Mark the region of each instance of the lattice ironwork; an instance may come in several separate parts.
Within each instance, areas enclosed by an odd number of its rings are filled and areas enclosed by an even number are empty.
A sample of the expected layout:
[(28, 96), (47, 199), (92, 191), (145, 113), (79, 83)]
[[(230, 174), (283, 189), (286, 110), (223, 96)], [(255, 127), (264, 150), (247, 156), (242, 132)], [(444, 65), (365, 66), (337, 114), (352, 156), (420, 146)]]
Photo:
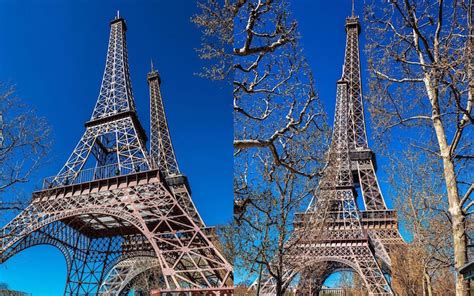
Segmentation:
[(381, 193), (375, 172), (373, 154), (368, 146), (367, 136), (364, 115), (360, 64), (359, 37), (361, 29), (358, 17), (353, 15), (346, 19), (346, 43), (343, 73), (343, 79), (348, 82), (349, 110), (348, 114), (350, 120), (348, 132), (349, 142), (353, 163), (353, 170), (357, 174), (362, 192), (362, 196), (366, 210), (383, 210), (387, 209), (385, 202)]
[(157, 258), (149, 257), (135, 257), (121, 262), (114, 266), (107, 277), (106, 281), (102, 283), (100, 290), (103, 295), (119, 295), (118, 293), (125, 295), (133, 288), (137, 290), (144, 290), (148, 292), (153, 288), (158, 287), (159, 285), (163, 286), (164, 279), (160, 271), (160, 264)]
[(161, 78), (159, 74), (154, 68), (153, 63), (151, 63), (151, 70), (148, 74), (147, 78), (150, 92), (150, 128), (151, 132), (150, 149), (150, 156), (152, 160), (161, 171), (165, 174), (168, 184), (182, 206), (193, 218), (196, 223), (200, 225), (205, 226), (193, 202), (187, 180), (180, 172), (171, 139), (160, 88), (161, 82)]
[[(117, 16), (112, 22), (105, 70), (99, 97), (90, 121), (86, 123), (86, 131), (63, 168), (57, 175), (45, 180), (43, 190), (33, 193), (32, 201), (27, 208), (0, 230), (0, 264), (24, 249), (37, 245), (48, 244), (56, 247), (65, 255), (68, 272), (65, 295), (124, 295), (134, 287), (148, 294), (157, 284), (162, 289), (169, 291), (223, 289), (232, 288), (232, 267), (216, 247), (214, 237), (210, 235), (194, 206), (186, 177), (179, 173), (170, 138), (158, 84), (149, 76), (152, 120), (151, 132), (153, 141), (162, 143), (165, 136), (168, 145), (151, 148), (158, 155), (166, 155), (172, 151), (173, 168), (160, 162), (146, 150), (147, 138), (136, 113), (129, 74), (125, 37), (126, 25), (124, 19)], [(153, 113), (160, 112), (159, 121)]]
[(152, 62), (151, 72), (147, 75), (150, 92), (150, 118), (151, 130), (154, 131), (151, 135), (150, 146), (150, 155), (160, 169), (168, 175), (179, 175), (179, 169), (172, 144), (165, 112), (160, 88), (161, 80), (159, 73), (154, 68)]
[(346, 19), (346, 40), (345, 57), (343, 75), (343, 79), (348, 82), (349, 104), (349, 112), (351, 120), (351, 124), (349, 126), (349, 144), (351, 149), (358, 148), (367, 148), (368, 144), (365, 126), (364, 111), (362, 97), (360, 68), (359, 35), (361, 29), (358, 18), (353, 16)]
[[(394, 295), (383, 273), (390, 270), (390, 246), (403, 243), (399, 232), (396, 212), (387, 208), (379, 187), (375, 172), (375, 156), (368, 146), (365, 125), (361, 86), (360, 64), (358, 39), (361, 28), (357, 17), (353, 15), (346, 20), (346, 32), (347, 36), (344, 67), (341, 80), (337, 83), (336, 104), (333, 133), (326, 166), (313, 199), (305, 212), (296, 214), (294, 232), (287, 244), (284, 260), (283, 288), (296, 289), (296, 295), (318, 295), (324, 281), (333, 271), (349, 268), (358, 273), (365, 284), (368, 295)], [(262, 285), (263, 295), (275, 295), (276, 283), (274, 278), (266, 276)], [(360, 185), (365, 208), (359, 209), (356, 202), (356, 189)]]
[(95, 120), (128, 111), (135, 111), (135, 107), (132, 90), (128, 60), (128, 56), (126, 42), (126, 25), (123, 18), (118, 17), (111, 22), (111, 27), (105, 68), (101, 86), (98, 99), (92, 115), (91, 120)]

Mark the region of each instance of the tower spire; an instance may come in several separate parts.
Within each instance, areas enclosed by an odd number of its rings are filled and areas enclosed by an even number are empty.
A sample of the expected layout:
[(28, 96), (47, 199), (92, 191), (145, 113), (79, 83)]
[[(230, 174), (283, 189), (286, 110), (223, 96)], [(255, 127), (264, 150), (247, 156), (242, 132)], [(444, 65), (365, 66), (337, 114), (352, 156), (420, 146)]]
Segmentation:
[(125, 33), (127, 29), (124, 18), (119, 18), (119, 12), (117, 12), (117, 16), (114, 20), (110, 22), (110, 34), (105, 67), (99, 95), (91, 120), (107, 117), (119, 113), (129, 111), (135, 112), (135, 106), (130, 78), (130, 74), (128, 60), (128, 56)]
[(359, 36), (361, 29), (358, 17), (355, 16), (346, 18), (346, 43), (343, 78), (348, 84), (347, 90), (349, 103), (348, 118), (349, 122), (348, 129), (349, 147), (353, 163), (351, 168), (356, 178), (357, 183), (360, 184), (362, 191), (362, 196), (366, 210), (386, 210), (387, 206), (380, 190), (375, 172), (375, 156), (368, 146), (367, 135), (364, 114), (361, 75)]
[(352, 0), (352, 12), (351, 16), (354, 17), (355, 17), (355, 0)]
[(171, 139), (167, 121), (160, 89), (161, 79), (159, 74), (154, 68), (153, 62), (151, 59), (151, 71), (147, 76), (150, 94), (150, 154), (151, 158), (163, 173), (168, 176), (180, 174), (177, 161)]
[[(351, 116), (352, 121), (349, 127), (350, 146), (352, 150), (354, 147), (361, 148), (368, 148), (365, 123), (361, 87), (360, 61), (359, 42), (359, 36), (361, 29), (359, 19), (355, 16), (353, 7), (352, 12), (352, 17), (348, 17), (346, 20), (346, 46), (345, 50), (343, 79), (348, 83), (349, 104), (350, 108), (349, 112)], [(354, 0), (352, 2), (354, 8)]]

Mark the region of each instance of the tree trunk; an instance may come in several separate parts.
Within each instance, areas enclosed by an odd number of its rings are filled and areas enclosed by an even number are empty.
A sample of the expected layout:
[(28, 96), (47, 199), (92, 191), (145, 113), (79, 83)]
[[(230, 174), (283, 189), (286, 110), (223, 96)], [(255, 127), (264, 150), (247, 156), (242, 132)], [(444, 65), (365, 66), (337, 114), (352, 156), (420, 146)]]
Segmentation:
[(463, 276), (457, 271), (467, 263), (467, 258), (465, 228), (465, 217), (460, 204), (459, 194), (457, 186), (454, 164), (451, 158), (450, 152), (450, 148), (447, 142), (445, 131), (439, 114), (434, 112), (433, 117), (433, 124), (438, 142), (443, 163), (445, 181), (449, 206), (449, 211), (452, 221), (452, 230), (454, 249), (454, 257), (456, 272), (456, 296), (468, 296), (468, 285), (467, 281), (464, 281)]
[[(422, 281), (422, 290), (423, 296), (427, 296), (427, 290), (425, 278)], [(423, 270), (424, 274), (425, 275), (426, 275), (425, 270)]]
[(283, 296), (284, 294), (282, 287), (282, 282), (280, 278), (279, 277), (276, 281), (276, 296)]
[[(433, 296), (432, 284), (430, 275), (427, 272), (425, 268), (424, 270), (424, 278), (425, 278), (423, 282), (426, 283), (426, 290), (427, 296)], [(425, 294), (425, 291), (424, 292)]]

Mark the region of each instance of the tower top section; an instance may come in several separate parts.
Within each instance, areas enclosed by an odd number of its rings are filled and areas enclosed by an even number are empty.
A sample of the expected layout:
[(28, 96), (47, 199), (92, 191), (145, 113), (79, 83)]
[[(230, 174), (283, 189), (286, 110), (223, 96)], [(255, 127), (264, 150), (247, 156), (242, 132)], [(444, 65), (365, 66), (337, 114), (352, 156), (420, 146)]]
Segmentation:
[(126, 41), (126, 24), (124, 19), (117, 13), (115, 19), (110, 22), (110, 33), (105, 68), (99, 95), (91, 120), (109, 117), (116, 114), (128, 111), (135, 112), (135, 106), (131, 84)]
[(347, 17), (346, 19), (346, 23), (345, 27), (347, 32), (350, 28), (357, 28), (358, 33), (360, 34), (361, 30), (360, 21), (359, 23), (359, 18), (355, 13), (355, 0), (352, 0), (352, 5), (351, 16)]
[(350, 30), (352, 28), (357, 28), (357, 31), (359, 35), (361, 31), (361, 26), (359, 20), (360, 19), (356, 16), (351, 16), (346, 18), (346, 22), (345, 26), (346, 28), (346, 32)]
[(352, 119), (349, 128), (350, 145), (351, 149), (360, 149), (367, 148), (367, 140), (365, 128), (365, 121), (363, 112), (362, 93), (361, 86), (362, 86), (360, 69), (359, 36), (361, 31), (361, 27), (358, 15), (356, 17), (353, 0), (352, 12), (351, 16), (347, 17), (345, 25), (346, 33), (346, 45), (343, 70), (343, 78), (348, 84), (347, 92), (349, 97), (349, 106), (351, 106), (349, 112)]
[(151, 68), (149, 74), (148, 72), (147, 77), (148, 83), (150, 83), (155, 80), (158, 80), (158, 83), (161, 84), (161, 78), (158, 72), (159, 71), (156, 71), (154, 67), (153, 60), (151, 60), (150, 63)]
[(117, 14), (113, 20), (111, 21), (110, 22), (111, 27), (113, 24), (120, 23), (122, 24), (123, 29), (124, 33), (127, 29), (127, 28), (126, 24), (125, 19), (120, 16), (119, 10), (117, 10)]

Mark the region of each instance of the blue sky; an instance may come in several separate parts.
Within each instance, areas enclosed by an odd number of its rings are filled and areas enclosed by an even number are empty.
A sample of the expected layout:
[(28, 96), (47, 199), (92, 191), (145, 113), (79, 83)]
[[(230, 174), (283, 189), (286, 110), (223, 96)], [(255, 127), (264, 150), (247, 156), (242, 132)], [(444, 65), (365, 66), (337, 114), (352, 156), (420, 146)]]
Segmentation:
[[(127, 40), (132, 83), (140, 119), (147, 130), (149, 125), (148, 90), (146, 78), (152, 57), (162, 77), (162, 91), (172, 137), (181, 171), (188, 176), (196, 205), (207, 225), (216, 225), (230, 220), (232, 211), (232, 105), (230, 85), (206, 80), (194, 75), (203, 66), (194, 49), (200, 46), (200, 33), (189, 19), (196, 11), (195, 1), (119, 1), (115, 0), (91, 1), (26, 1), (0, 0), (0, 82), (16, 86), (17, 95), (35, 109), (39, 115), (46, 117), (52, 127), (54, 144), (47, 163), (21, 191), (28, 193), (39, 187), (42, 178), (56, 174), (69, 156), (84, 130), (83, 123), (90, 118), (98, 94), (104, 67), (109, 33), (109, 22), (119, 9), (128, 24)], [(6, 282), (13, 288), (31, 293), (35, 296), (47, 296), (62, 295), (65, 282), (66, 266), (61, 254), (54, 247), (42, 246), (29, 249), (19, 254), (0, 266), (0, 282)]]

